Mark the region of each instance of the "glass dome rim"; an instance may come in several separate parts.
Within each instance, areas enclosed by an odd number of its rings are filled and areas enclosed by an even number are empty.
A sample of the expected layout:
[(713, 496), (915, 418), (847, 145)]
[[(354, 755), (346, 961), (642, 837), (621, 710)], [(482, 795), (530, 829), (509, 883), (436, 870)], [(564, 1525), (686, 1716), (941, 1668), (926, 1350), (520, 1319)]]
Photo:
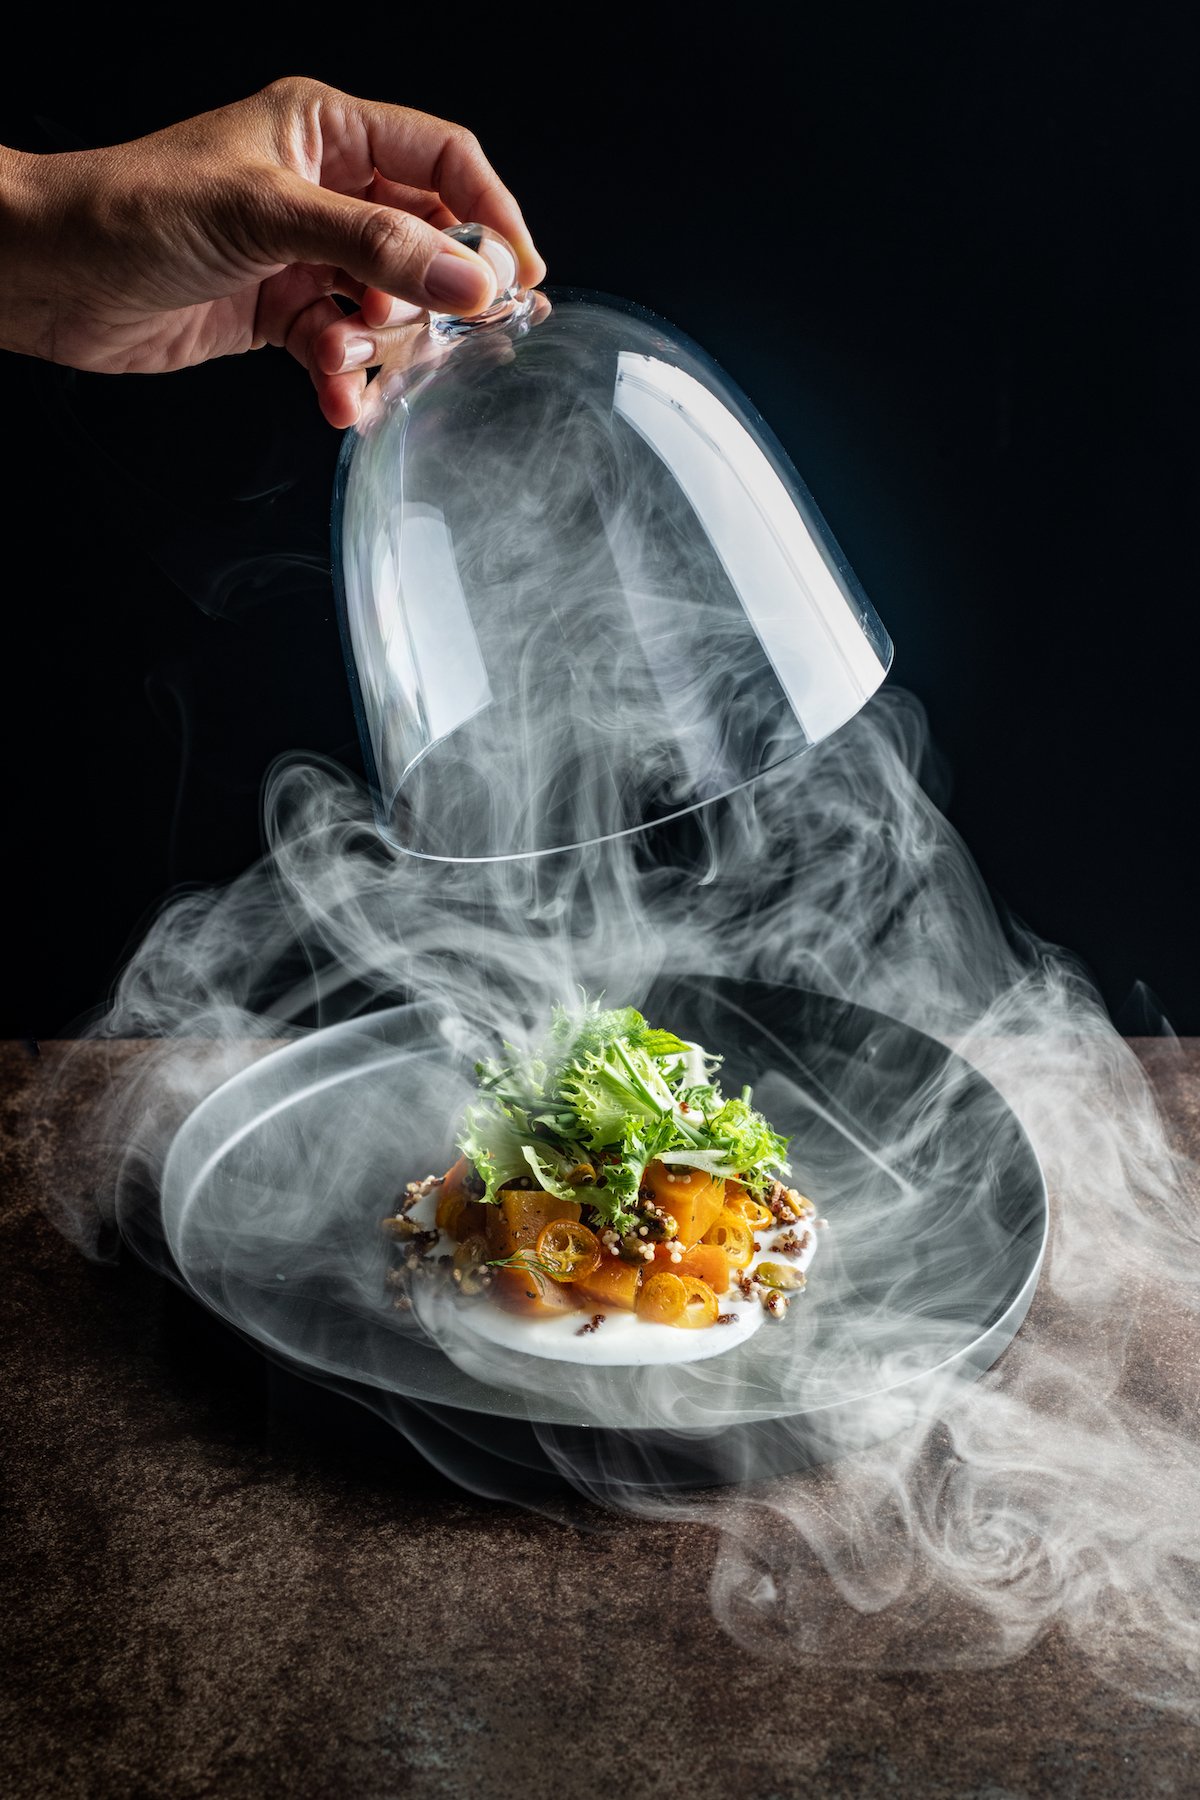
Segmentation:
[(640, 820), (616, 830), (562, 844), (511, 851), (455, 856), (419, 850), (398, 841), (385, 814), (380, 787), (368, 778), (378, 834), (392, 851), (418, 860), (448, 866), (533, 862), (556, 856), (574, 855), (645, 834), (716, 806), (748, 790), (774, 772), (800, 760), (838, 734), (864, 711), (889, 675), (894, 657), (894, 646), (889, 635), (886, 661), (880, 661), (880, 676), (875, 688), (857, 709), (819, 739), (794, 747), (749, 775), (714, 794), (697, 799), (650, 819)]

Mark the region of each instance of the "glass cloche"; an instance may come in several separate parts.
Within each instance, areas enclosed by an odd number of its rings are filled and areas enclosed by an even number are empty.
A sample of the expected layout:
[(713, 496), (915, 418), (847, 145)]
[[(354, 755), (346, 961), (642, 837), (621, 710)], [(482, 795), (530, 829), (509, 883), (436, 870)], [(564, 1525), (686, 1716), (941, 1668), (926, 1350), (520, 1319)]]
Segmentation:
[(343, 444), (334, 499), (334, 564), (344, 641), (379, 828), (394, 847), (426, 858), (476, 860), (535, 855), (593, 842), (663, 821), (731, 792), (825, 738), (854, 715), (886, 676), (891, 642), (784, 452), (753, 407), (704, 352), (651, 312), (603, 296), (569, 291), (527, 294), (515, 286), (515, 260), (504, 241), (482, 226), (461, 226), (454, 232), (492, 261), (500, 282), (497, 302), (476, 320), (436, 315), (409, 328), (369, 389), (362, 421)]

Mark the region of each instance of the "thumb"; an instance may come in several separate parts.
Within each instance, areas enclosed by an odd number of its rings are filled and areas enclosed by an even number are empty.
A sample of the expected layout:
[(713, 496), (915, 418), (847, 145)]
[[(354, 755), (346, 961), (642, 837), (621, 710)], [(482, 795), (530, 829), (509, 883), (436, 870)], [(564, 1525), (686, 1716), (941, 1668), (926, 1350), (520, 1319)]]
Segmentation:
[(368, 286), (422, 307), (467, 315), (483, 311), (496, 296), (496, 278), (487, 261), (418, 217), (376, 201), (364, 201), (328, 190), (289, 172), (280, 172), (283, 179), (265, 247), (274, 261), (331, 264)]

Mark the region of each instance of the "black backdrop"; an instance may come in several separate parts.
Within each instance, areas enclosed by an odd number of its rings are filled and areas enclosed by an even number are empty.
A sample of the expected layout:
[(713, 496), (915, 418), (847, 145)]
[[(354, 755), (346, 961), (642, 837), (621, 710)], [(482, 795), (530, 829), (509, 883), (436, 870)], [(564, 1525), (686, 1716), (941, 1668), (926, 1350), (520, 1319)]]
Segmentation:
[[(12, 57), (0, 77), (0, 140), (33, 150), (115, 142), (298, 71), (469, 122), (520, 198), (556, 281), (627, 294), (668, 316), (708, 348), (766, 413), (818, 500), (898, 645), (894, 678), (922, 696), (955, 781), (949, 809), (993, 886), (1038, 932), (1078, 952), (1127, 1029), (1143, 1022), (1134, 984), (1153, 990), (1176, 1030), (1200, 1032), (1200, 970), (1193, 952), (1197, 623), (1194, 574), (1196, 327), (1190, 257), (1195, 71), (1181, 28), (1125, 8), (1036, 5), (731, 8), (705, 26), (695, 8), (486, 15), (352, 13), (257, 44), (185, 25), (122, 16), (34, 62)], [(303, 746), (357, 761), (328, 585), (327, 512), (337, 438), (321, 423), (300, 371), (272, 352), (178, 375), (115, 381), (0, 358), (8, 450), (5, 692), (15, 928), (0, 1031), (50, 1035), (102, 1000), (125, 949), (172, 886), (229, 878), (258, 852), (259, 781), (276, 752)]]

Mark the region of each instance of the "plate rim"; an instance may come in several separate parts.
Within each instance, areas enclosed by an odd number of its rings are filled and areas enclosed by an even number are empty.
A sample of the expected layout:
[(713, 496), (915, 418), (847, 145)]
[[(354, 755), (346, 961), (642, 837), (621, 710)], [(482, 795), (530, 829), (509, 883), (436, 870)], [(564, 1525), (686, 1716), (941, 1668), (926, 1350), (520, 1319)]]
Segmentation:
[[(744, 977), (680, 974), (658, 977), (653, 986), (684, 983), (719, 994), (722, 988), (760, 989), (775, 995), (790, 992), (831, 1007), (844, 1009), (921, 1039), (991, 1093), (1019, 1136), (1037, 1180), (1031, 1203), (1038, 1216), (1037, 1244), (1025, 1274), (1000, 1311), (967, 1344), (886, 1387), (776, 1413), (724, 1423), (715, 1428), (632, 1424), (539, 1418), (526, 1406), (511, 1407), (519, 1395), (466, 1376), (493, 1399), (489, 1407), (464, 1405), (459, 1398), (436, 1398), (399, 1392), (365, 1370), (352, 1376), (343, 1371), (321, 1370), (260, 1335), (220, 1307), (185, 1275), (164, 1222), (161, 1236), (169, 1257), (169, 1274), (210, 1313), (268, 1357), (318, 1385), (369, 1390), (424, 1409), (557, 1432), (582, 1431), (640, 1437), (704, 1438), (719, 1433), (762, 1430), (864, 1405), (882, 1394), (905, 1396), (917, 1385), (931, 1384), (954, 1365), (974, 1367), (973, 1382), (993, 1367), (1016, 1335), (1029, 1310), (1043, 1270), (1050, 1234), (1050, 1198), (1044, 1168), (1021, 1118), (995, 1084), (963, 1051), (904, 1019), (858, 1001), (793, 982)], [(434, 1021), (443, 1016), (433, 999), (398, 1003), (304, 1032), (245, 1065), (208, 1092), (177, 1128), (162, 1166), (156, 1197), (160, 1207), (190, 1137), (231, 1094), (263, 1072), (310, 1049), (318, 1039), (326, 1043), (357, 1036), (387, 1048), (377, 1031), (380, 1022), (424, 1010)], [(797, 1054), (772, 1030), (726, 996), (723, 1003), (731, 1004), (795, 1062)], [(369, 1065), (373, 1069), (420, 1054), (416, 1049), (393, 1048), (390, 1056)], [(352, 1066), (336, 1072), (335, 1083), (352, 1078), (358, 1071)], [(425, 1338), (421, 1348), (445, 1356), (434, 1339)], [(224, 1139), (217, 1157), (242, 1134)], [(301, 1088), (285, 1102), (290, 1105), (306, 1090)]]

